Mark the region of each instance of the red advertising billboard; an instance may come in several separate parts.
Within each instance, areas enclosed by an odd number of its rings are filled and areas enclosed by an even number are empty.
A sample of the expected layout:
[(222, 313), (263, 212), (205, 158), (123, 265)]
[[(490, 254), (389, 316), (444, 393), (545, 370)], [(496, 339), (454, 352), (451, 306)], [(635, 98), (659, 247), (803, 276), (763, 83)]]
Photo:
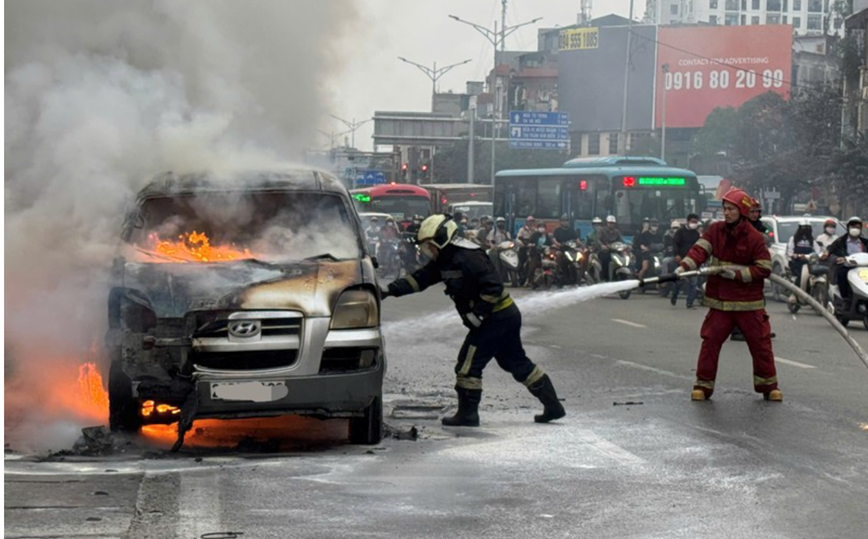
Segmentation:
[(658, 34), (658, 53), (655, 113), (655, 123), (658, 128), (663, 125), (664, 103), (665, 98), (665, 127), (695, 128), (703, 125), (706, 118), (713, 109), (727, 106), (738, 107), (755, 96), (771, 91), (786, 95), (790, 93), (792, 54), (792, 27), (788, 25), (763, 25), (765, 26), (660, 27)]

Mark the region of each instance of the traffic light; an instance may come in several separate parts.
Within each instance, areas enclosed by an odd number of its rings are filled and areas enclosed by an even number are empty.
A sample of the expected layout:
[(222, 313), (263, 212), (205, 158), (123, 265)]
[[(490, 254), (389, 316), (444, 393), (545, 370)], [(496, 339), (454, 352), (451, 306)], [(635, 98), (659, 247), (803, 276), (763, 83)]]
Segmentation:
[(408, 169), (408, 164), (406, 163), (402, 163), (401, 170), (401, 174), (403, 179), (406, 180)]

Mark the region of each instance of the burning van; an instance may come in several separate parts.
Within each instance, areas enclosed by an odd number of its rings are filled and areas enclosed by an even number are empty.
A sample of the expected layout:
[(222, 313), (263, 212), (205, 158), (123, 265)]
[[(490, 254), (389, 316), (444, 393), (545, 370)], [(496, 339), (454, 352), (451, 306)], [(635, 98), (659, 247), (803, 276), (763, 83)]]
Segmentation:
[(114, 262), (108, 307), (109, 327), (106, 345), (112, 359), (109, 376), (110, 425), (113, 430), (136, 431), (144, 424), (179, 422), (178, 448), (194, 419), (256, 417), (296, 414), (325, 418), (348, 417), (351, 443), (379, 443), (382, 431), (382, 385), (386, 363), (380, 326), (379, 299), (374, 262), (367, 254), (359, 222), (347, 190), (335, 177), (311, 169), (220, 176), (162, 174), (140, 191), (123, 227), (121, 252)]

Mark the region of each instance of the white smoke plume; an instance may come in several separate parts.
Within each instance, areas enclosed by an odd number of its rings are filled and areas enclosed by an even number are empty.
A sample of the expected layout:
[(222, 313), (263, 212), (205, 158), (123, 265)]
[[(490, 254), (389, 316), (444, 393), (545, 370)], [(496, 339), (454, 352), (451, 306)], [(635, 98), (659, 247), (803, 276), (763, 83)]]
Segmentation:
[(6, 405), (7, 437), (26, 431), (34, 435), (27, 441), (32, 448), (56, 448), (57, 438), (38, 439), (38, 422), (68, 425), (70, 419), (91, 424), (104, 409), (76, 409), (78, 365), (96, 355), (87, 351), (104, 336), (106, 315), (105, 279), (116, 244), (125, 202), (155, 173), (164, 171), (229, 170), (297, 160), (330, 105), (329, 98), (346, 59), (339, 51), (349, 48), (341, 36), (352, 35), (357, 15), (352, 0), (222, 0), (196, 1), (168, 0), (10, 0), (5, 3), (5, 169)]

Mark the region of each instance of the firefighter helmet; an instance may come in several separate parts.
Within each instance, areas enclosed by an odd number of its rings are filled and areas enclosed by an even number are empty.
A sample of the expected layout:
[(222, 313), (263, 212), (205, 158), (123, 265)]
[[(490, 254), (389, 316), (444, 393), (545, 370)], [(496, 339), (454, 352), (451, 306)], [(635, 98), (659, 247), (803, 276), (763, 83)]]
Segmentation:
[(417, 236), (417, 243), (421, 244), (429, 241), (439, 248), (442, 249), (452, 240), (458, 230), (458, 226), (454, 221), (451, 216), (444, 214), (434, 214), (422, 221)]
[(747, 217), (751, 208), (753, 207), (753, 199), (746, 192), (740, 189), (734, 188), (727, 192), (722, 198), (722, 201), (729, 202), (737, 207), (742, 217)]

